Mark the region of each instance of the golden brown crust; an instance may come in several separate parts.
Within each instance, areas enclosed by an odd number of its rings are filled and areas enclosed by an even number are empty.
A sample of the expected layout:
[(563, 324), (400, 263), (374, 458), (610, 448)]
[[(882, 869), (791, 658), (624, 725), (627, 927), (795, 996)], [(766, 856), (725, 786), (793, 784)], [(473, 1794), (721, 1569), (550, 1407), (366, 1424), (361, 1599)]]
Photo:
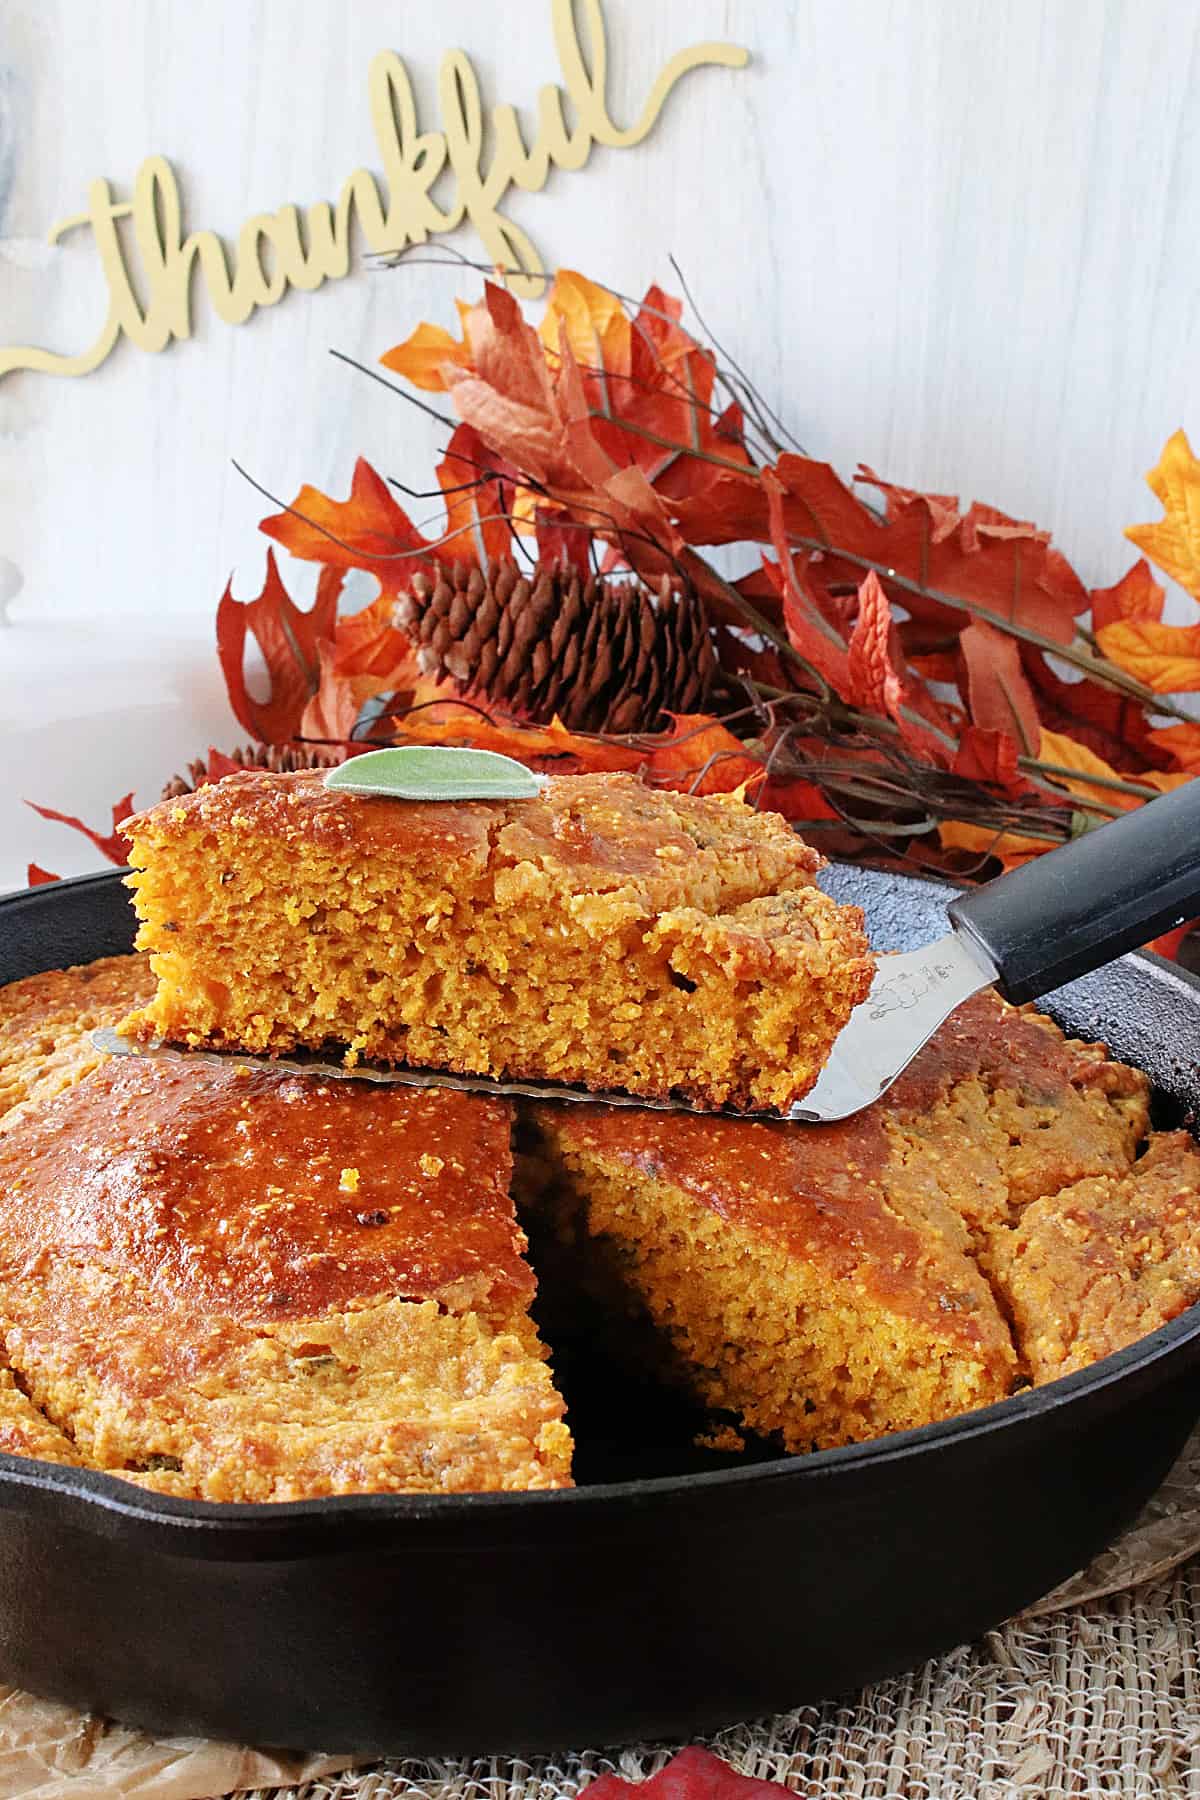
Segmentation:
[[(544, 1354), (527, 1311), (535, 1287), (509, 1194), (509, 1105), (450, 1092), (314, 1081), (183, 1057), (101, 1059), (65, 1092), (29, 1103), (0, 1141), (0, 1335), (19, 1387), (0, 1370), (0, 1448), (98, 1467), (163, 1491), (221, 1500), (274, 1500), (350, 1491), (428, 1491), (569, 1485), (571, 1444)], [(13, 1044), (35, 1065), (34, 1040), (50, 1012), (69, 1036), (71, 991), (90, 1016), (93, 981), (74, 971), (9, 1005)], [(104, 970), (111, 1001), (137, 983), (137, 970)]]
[(777, 814), (757, 813), (731, 796), (698, 797), (650, 790), (634, 776), (620, 773), (551, 777), (541, 798), (506, 802), (400, 802), (327, 790), (318, 770), (284, 774), (246, 770), (126, 820), (120, 829), (136, 845), (206, 838), (268, 838), (302, 852), (310, 846), (362, 861), (404, 862), (468, 875), (485, 867), (495, 845), (504, 864), (536, 870), (566, 894), (599, 894), (634, 886), (651, 914), (689, 903), (720, 911), (783, 882), (810, 884), (822, 860)]
[(502, 1322), (527, 1308), (535, 1287), (508, 1195), (510, 1111), (507, 1103), (436, 1089), (421, 1090), (284, 1076), (182, 1056), (110, 1058), (76, 1087), (40, 1108), (0, 1140), (0, 1192), (6, 1196), (0, 1271), (36, 1266), (42, 1257), (65, 1255), (126, 1277), (138, 1290), (248, 1325), (315, 1316), (388, 1297), (437, 1301), (443, 1309), (477, 1309)]
[(140, 945), (149, 950), (159, 983), (153, 1003), (126, 1023), (131, 1036), (258, 1053), (334, 1047), (376, 1060), (518, 1079), (547, 1079), (662, 1098), (677, 1090), (699, 1105), (782, 1109), (812, 1086), (838, 1032), (871, 983), (872, 963), (858, 910), (837, 905), (813, 884), (820, 860), (777, 815), (757, 813), (733, 796), (695, 797), (651, 791), (627, 774), (551, 778), (539, 799), (497, 803), (414, 803), (330, 793), (316, 773), (276, 776), (259, 771), (233, 776), (129, 822)]

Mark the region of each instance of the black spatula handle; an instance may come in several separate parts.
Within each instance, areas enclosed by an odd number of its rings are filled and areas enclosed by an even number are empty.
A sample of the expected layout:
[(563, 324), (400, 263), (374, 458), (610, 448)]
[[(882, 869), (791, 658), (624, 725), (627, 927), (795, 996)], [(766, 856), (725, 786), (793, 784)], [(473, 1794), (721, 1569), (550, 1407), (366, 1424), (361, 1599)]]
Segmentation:
[(999, 972), (998, 989), (1014, 1004), (1033, 999), (1200, 914), (1200, 778), (959, 898), (948, 908), (953, 924), (979, 944)]

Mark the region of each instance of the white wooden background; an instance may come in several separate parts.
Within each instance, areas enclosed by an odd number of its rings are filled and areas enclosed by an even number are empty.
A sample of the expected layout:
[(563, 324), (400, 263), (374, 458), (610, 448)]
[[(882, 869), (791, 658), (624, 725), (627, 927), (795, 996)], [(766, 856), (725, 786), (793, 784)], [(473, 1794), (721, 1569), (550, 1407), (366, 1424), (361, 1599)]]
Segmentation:
[[(812, 448), (848, 470), (861, 458), (900, 481), (983, 498), (1051, 527), (1088, 580), (1113, 580), (1129, 558), (1119, 528), (1154, 511), (1141, 479), (1171, 429), (1200, 426), (1200, 10), (1194, 0), (607, 0), (614, 115), (633, 116), (657, 68), (680, 46), (713, 36), (746, 44), (752, 68), (689, 75), (646, 145), (628, 152), (597, 150), (589, 167), (510, 204), (545, 256), (637, 292), (677, 254), (712, 325)], [(257, 591), (263, 568), (262, 503), (229, 467), (233, 455), (286, 497), (305, 479), (343, 493), (356, 453), (418, 486), (428, 479), (433, 438), (416, 414), (326, 356), (331, 345), (370, 361), (425, 316), (451, 322), (453, 294), (475, 284), (441, 270), (411, 266), (293, 295), (238, 330), (211, 319), (201, 298), (194, 340), (151, 357), (123, 345), (99, 373), (69, 382), (22, 374), (0, 383), (0, 597), (15, 592), (0, 643), (0, 889), (21, 883), (29, 856), (65, 873), (96, 864), (87, 846), (21, 808), (22, 795), (102, 819), (108, 802), (131, 786), (146, 801), (188, 755), (237, 740), (210, 649), (213, 609), (231, 569), (244, 596)], [(556, 72), (547, 0), (4, 0), (0, 12), (0, 340), (81, 348), (95, 336), (105, 301), (85, 232), (49, 251), (43, 235), (103, 173), (124, 193), (142, 156), (162, 152), (179, 170), (188, 224), (232, 235), (250, 212), (333, 197), (354, 166), (376, 166), (365, 88), (372, 53), (389, 46), (405, 55), (426, 118), (434, 121), (436, 62), (450, 45), (471, 51), (488, 98), (527, 105)]]

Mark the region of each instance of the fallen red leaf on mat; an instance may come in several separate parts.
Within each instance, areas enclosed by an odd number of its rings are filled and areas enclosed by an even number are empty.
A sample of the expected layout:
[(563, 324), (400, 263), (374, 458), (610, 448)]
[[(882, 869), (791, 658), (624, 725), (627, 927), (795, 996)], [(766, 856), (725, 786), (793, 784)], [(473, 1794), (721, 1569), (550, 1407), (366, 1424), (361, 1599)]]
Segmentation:
[(681, 1751), (654, 1775), (640, 1782), (631, 1782), (615, 1774), (601, 1776), (584, 1790), (588, 1800), (627, 1800), (632, 1795), (641, 1800), (757, 1800), (791, 1793), (781, 1783), (742, 1774), (712, 1753), (695, 1745)]

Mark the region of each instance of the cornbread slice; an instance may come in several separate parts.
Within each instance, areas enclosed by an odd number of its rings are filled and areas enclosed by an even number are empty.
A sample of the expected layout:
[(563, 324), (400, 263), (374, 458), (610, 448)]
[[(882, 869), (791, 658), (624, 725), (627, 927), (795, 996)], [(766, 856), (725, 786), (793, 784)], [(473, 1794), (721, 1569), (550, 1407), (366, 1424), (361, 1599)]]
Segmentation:
[(28, 1108), (64, 1089), (105, 1060), (90, 1040), (92, 1032), (101, 1027), (114, 1027), (133, 1007), (151, 999), (154, 980), (145, 957), (116, 956), (73, 968), (38, 974), (0, 988), (0, 1132), (15, 1124)]
[[(28, 1110), (0, 1140), (0, 1330), (8, 1366), (53, 1452), (167, 1492), (214, 1500), (283, 1500), (348, 1492), (542, 1488), (569, 1485), (571, 1441), (529, 1309), (535, 1286), (508, 1194), (510, 1111), (504, 1103), (451, 1093), (324, 1083), (174, 1057), (108, 1059), (60, 1094)], [(16, 1401), (0, 1393), (0, 1433)]]
[[(1068, 1042), (1048, 1019), (1006, 1007), (989, 991), (959, 1010), (879, 1105), (841, 1124), (813, 1127), (542, 1103), (530, 1112), (531, 1137), (519, 1161), (519, 1196), (529, 1212), (539, 1264), (561, 1294), (573, 1289), (590, 1323), (621, 1353), (794, 1451), (843, 1443), (935, 1420), (1006, 1396), (1021, 1380), (1044, 1380), (1060, 1369), (1040, 1344), (1052, 1319), (1071, 1355), (1087, 1360), (1130, 1341), (1192, 1302), (1200, 1152), (1189, 1150), (1190, 1197), (1185, 1204), (1148, 1179), (1156, 1160), (1133, 1161), (1147, 1125), (1147, 1083), (1140, 1073), (1108, 1061), (1102, 1046)], [(1071, 1295), (1094, 1290), (1093, 1269), (1106, 1258), (1124, 1306), (1085, 1317)], [(1137, 1293), (1137, 1231), (1163, 1251), (1156, 1293)], [(1081, 1213), (1093, 1182), (1110, 1199)]]
[(329, 792), (318, 773), (281, 774), (239, 773), (128, 821), (140, 947), (150, 951), (158, 992), (126, 1027), (135, 1036), (259, 1053), (339, 1046), (370, 1058), (465, 1073), (558, 1080), (737, 1109), (785, 1107), (812, 1086), (848, 1013), (869, 989), (872, 966), (858, 911), (832, 902), (813, 882), (820, 860), (777, 815), (756, 812), (731, 795), (701, 798), (651, 791), (629, 774), (556, 777), (537, 799), (491, 803), (416, 803)]
[(1085, 1367), (1170, 1321), (1200, 1297), (1200, 1150), (1187, 1133), (1154, 1135), (1144, 1156), (1124, 1172), (1095, 1175), (1031, 1203), (1014, 1229), (999, 1235), (991, 1252), (997, 1287), (1012, 1318), (1031, 1377), (1039, 1383)]

